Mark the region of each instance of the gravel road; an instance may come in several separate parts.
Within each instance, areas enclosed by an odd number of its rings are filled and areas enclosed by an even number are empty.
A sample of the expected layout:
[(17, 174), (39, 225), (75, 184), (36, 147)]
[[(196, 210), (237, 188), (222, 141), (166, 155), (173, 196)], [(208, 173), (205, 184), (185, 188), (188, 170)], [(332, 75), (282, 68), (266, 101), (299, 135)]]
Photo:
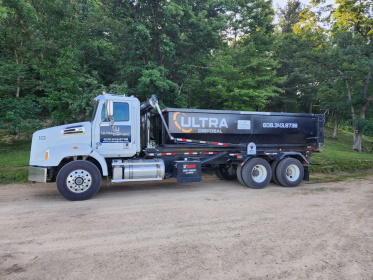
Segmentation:
[(236, 182), (222, 181), (208, 175), (202, 183), (177, 184), (174, 180), (146, 183), (105, 185), (93, 199), (80, 202), (70, 202), (59, 196), (54, 184), (26, 184), (0, 185), (0, 279), (187, 279), (349, 279), (373, 279), (373, 178), (327, 183), (304, 183), (298, 188), (285, 188), (271, 185), (261, 190), (248, 189)]

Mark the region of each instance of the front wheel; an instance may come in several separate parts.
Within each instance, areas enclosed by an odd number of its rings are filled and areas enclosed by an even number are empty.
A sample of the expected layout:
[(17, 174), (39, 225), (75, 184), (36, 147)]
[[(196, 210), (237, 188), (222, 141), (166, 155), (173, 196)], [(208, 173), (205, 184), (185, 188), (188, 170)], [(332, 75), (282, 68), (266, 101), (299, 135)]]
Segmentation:
[(298, 186), (301, 182), (304, 176), (304, 168), (302, 164), (299, 160), (292, 158), (286, 158), (282, 160), (281, 160), (276, 169), (276, 177), (280, 184), (285, 187), (293, 187)]
[(62, 167), (57, 176), (56, 182), (59, 193), (65, 198), (72, 201), (84, 200), (88, 199), (97, 193), (101, 185), (101, 174), (98, 168), (92, 163), (88, 161), (82, 160), (79, 160), (68, 163)]
[(264, 188), (270, 182), (272, 175), (272, 173), (271, 168), (269, 164), (266, 160), (259, 158), (253, 158), (246, 162), (242, 169), (242, 179), (246, 186), (251, 187), (249, 188), (259, 189)]

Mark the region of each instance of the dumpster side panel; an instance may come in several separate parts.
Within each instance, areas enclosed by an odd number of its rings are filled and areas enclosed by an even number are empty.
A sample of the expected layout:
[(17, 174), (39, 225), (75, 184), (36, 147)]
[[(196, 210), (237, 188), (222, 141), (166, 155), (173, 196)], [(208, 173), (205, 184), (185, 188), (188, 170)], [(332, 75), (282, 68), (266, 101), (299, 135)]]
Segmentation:
[[(317, 145), (319, 134), (320, 115), (306, 114), (273, 113), (253, 112), (238, 112), (232, 111), (225, 113), (227, 111), (216, 111), (211, 113), (206, 110), (168, 109), (163, 113), (169, 128), (170, 132), (174, 137), (200, 140), (205, 141), (214, 141), (238, 144), (253, 142), (265, 145), (278, 145), (285, 144), (289, 145), (293, 144), (298, 146)], [(158, 115), (155, 127), (156, 141), (161, 144), (171, 143), (160, 121)]]

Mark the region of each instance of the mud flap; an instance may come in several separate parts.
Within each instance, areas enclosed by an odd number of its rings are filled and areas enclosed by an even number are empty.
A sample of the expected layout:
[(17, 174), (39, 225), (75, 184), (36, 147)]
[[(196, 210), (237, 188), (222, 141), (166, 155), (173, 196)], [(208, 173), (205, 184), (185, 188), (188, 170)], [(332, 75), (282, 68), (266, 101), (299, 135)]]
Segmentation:
[(309, 178), (310, 174), (308, 168), (308, 166), (304, 166), (304, 175), (303, 180), (308, 181), (309, 181)]

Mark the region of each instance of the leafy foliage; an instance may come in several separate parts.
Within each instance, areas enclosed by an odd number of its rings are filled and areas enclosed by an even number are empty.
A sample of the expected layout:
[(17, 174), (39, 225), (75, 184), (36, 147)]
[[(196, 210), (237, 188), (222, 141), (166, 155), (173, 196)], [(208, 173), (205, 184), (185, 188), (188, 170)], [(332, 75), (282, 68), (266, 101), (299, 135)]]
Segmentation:
[(42, 126), (41, 122), (38, 117), (41, 111), (41, 108), (33, 98), (28, 97), (16, 99), (14, 98), (8, 98), (3, 100), (3, 109), (0, 114), (0, 128), (7, 129), (8, 133), (12, 135), (19, 135), (19, 131), (31, 132), (41, 128)]
[(2, 124), (7, 126), (8, 131), (19, 136), (20, 132), (33, 129), (27, 123), (33, 124), (35, 130), (45, 118), (51, 118), (54, 125), (87, 119), (91, 113), (90, 100), (103, 91), (137, 96), (142, 102), (152, 94), (157, 94), (163, 103), (171, 107), (185, 107), (242, 110), (263, 110), (293, 112), (327, 112), (331, 118), (340, 123), (350, 121), (356, 131), (369, 133), (369, 120), (373, 118), (371, 84), (373, 27), (370, 0), (336, 0), (336, 6), (324, 6), (321, 1), (312, 1), (312, 5), (304, 7), (299, 0), (289, 0), (286, 6), (279, 10), (279, 23), (274, 23), (274, 12), (270, 1), (262, 0), (154, 0), (134, 1), (108, 0), (0, 0), (0, 96), (10, 102), (1, 115)]
[(218, 101), (214, 104), (209, 105), (210, 108), (218, 108), (238, 110), (262, 110), (268, 102), (269, 97), (276, 95), (279, 91), (275, 83), (281, 80), (276, 77), (275, 68), (277, 64), (273, 58), (274, 40), (273, 12), (270, 8), (270, 3), (263, 1), (248, 1), (249, 3), (241, 1), (232, 1), (228, 7), (228, 20), (233, 36), (226, 46), (220, 50), (216, 52), (209, 66), (210, 70), (210, 74), (204, 79), (205, 95)]

